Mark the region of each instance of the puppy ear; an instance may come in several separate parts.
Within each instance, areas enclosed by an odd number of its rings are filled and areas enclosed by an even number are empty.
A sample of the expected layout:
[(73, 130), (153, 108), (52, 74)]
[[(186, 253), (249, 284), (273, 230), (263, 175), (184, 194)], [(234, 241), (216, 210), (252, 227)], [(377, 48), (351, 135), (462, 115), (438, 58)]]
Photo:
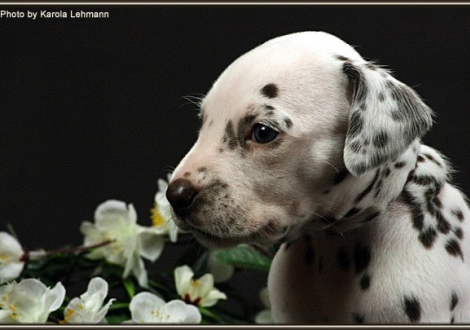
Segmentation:
[(432, 111), (411, 88), (392, 77), (389, 72), (370, 63), (366, 62), (359, 64), (354, 64), (347, 59), (343, 64), (343, 71), (349, 79), (352, 89), (351, 104), (348, 127), (343, 155), (346, 168), (353, 174), (358, 176), (388, 161), (393, 160), (406, 150), (413, 141), (426, 133), (432, 127)]

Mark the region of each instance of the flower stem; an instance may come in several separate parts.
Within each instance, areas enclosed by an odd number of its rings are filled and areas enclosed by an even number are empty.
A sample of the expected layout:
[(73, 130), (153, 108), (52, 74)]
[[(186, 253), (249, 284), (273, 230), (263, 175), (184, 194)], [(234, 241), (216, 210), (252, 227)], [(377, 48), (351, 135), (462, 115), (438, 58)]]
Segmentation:
[(25, 251), (24, 255), (21, 257), (21, 261), (27, 261), (31, 259), (35, 260), (51, 256), (63, 254), (67, 254), (80, 253), (88, 251), (92, 249), (102, 247), (114, 242), (114, 240), (107, 240), (100, 243), (94, 245), (86, 246), (80, 246), (69, 248), (64, 248), (48, 251)]

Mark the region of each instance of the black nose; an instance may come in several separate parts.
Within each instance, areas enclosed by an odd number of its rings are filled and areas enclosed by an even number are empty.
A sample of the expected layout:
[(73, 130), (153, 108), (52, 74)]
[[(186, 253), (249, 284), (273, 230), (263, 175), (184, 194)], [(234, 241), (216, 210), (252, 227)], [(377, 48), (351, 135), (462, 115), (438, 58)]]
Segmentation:
[(166, 196), (173, 209), (177, 215), (184, 217), (188, 215), (189, 211), (188, 210), (198, 192), (195, 186), (188, 179), (180, 178), (171, 182), (168, 187), (166, 192)]

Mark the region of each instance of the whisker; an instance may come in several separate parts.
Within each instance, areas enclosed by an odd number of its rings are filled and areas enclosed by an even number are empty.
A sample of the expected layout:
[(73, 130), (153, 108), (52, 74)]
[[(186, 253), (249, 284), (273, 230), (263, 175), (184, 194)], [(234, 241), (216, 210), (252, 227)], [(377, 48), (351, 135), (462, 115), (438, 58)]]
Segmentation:
[(326, 163), (335, 169), (335, 171), (339, 173), (339, 171), (334, 165), (327, 161), (324, 162)]
[(344, 234), (329, 220), (323, 216), (322, 216), (318, 214), (314, 213), (314, 214), (320, 218), (325, 222), (329, 224), (329, 227), (327, 227), (333, 229), (344, 239), (345, 239)]
[(187, 102), (181, 105), (180, 108), (189, 104), (194, 105), (198, 108), (195, 110), (199, 110), (201, 106), (204, 96), (203, 94), (199, 94), (200, 96), (195, 95), (191, 95), (183, 96), (182, 98), (187, 101)]

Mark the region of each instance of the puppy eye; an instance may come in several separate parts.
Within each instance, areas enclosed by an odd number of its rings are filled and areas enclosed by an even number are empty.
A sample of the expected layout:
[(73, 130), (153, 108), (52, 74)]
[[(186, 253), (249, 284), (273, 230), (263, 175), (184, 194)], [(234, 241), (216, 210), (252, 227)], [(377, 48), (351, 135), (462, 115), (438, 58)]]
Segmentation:
[(263, 124), (257, 123), (259, 124), (254, 125), (252, 133), (251, 140), (252, 140), (258, 143), (263, 144), (268, 143), (272, 141), (277, 137), (278, 133), (279, 132), (270, 127)]

